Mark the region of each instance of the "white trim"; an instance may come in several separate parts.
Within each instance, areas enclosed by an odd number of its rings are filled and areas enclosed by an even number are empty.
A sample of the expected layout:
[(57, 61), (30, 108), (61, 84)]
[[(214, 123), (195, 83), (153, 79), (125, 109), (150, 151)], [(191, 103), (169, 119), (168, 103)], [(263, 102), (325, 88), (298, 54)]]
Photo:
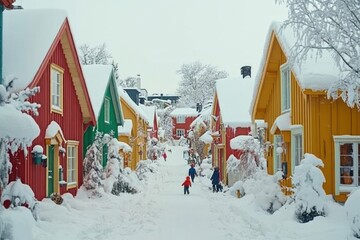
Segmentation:
[(281, 159), (282, 155), (277, 153), (277, 147), (279, 147), (278, 144), (281, 140), (282, 143), (282, 136), (280, 135), (273, 135), (273, 167), (274, 173), (275, 173), (280, 170), (281, 170)]
[[(282, 113), (290, 111), (291, 107), (291, 72), (288, 63), (285, 63), (280, 66), (280, 73), (281, 97), (281, 111)], [(287, 96), (288, 98), (288, 105), (289, 105), (286, 109), (284, 105), (285, 99), (284, 93), (288, 93), (289, 96)], [(283, 74), (286, 70), (288, 73), (288, 79), (283, 79)], [(284, 81), (287, 80), (286, 89), (284, 89)]]
[[(176, 129), (176, 133), (175, 131), (177, 137), (185, 136), (185, 129)], [(178, 135), (178, 131), (180, 131), (184, 134), (181, 135)]]
[(295, 163), (295, 157), (296, 159), (295, 152), (295, 147), (296, 149), (295, 142), (295, 135), (300, 135), (301, 133), (302, 147), (301, 152), (302, 150), (301, 156), (304, 156), (304, 135), (303, 126), (301, 125), (292, 125), (291, 128), (291, 171), (290, 175), (292, 175), (294, 173)]
[(108, 98), (104, 98), (104, 121), (105, 123), (109, 123), (110, 121), (110, 100)]
[(340, 144), (345, 143), (360, 144), (360, 136), (356, 135), (340, 135), (336, 136), (333, 136), (334, 142), (334, 149), (335, 157), (334, 161), (335, 167), (334, 165), (335, 177), (335, 195), (339, 195), (342, 192), (350, 192), (354, 189), (358, 187), (359, 187), (358, 174), (359, 163), (358, 158), (359, 156), (358, 147), (353, 147), (353, 159), (354, 163), (353, 164), (356, 168), (357, 169), (353, 169), (354, 185), (344, 185), (340, 183)]

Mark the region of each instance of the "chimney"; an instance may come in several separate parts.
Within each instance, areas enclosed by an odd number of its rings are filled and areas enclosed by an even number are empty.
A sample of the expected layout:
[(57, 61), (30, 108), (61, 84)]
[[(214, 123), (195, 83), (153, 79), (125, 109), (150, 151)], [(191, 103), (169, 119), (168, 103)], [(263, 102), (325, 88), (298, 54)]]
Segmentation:
[(241, 74), (243, 77), (244, 78), (247, 76), (251, 77), (251, 66), (245, 66), (241, 67)]
[(139, 89), (141, 89), (141, 75), (139, 74), (137, 74), (136, 83), (136, 87)]

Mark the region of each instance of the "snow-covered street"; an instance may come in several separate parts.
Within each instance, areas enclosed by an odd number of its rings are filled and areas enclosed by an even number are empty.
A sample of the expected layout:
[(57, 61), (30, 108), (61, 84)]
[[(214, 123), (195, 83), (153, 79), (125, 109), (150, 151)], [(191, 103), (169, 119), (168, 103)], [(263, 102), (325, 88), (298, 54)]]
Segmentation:
[(62, 205), (57, 205), (47, 198), (40, 203), (40, 221), (36, 222), (33, 231), (33, 240), (82, 239), (86, 240), (97, 239), (113, 239), (140, 240), (163, 239), (182, 240), (187, 238), (235, 240), (242, 239), (352, 239), (343, 207), (335, 203), (329, 203), (329, 214), (326, 218), (320, 217), (306, 224), (300, 224), (294, 218), (292, 206), (284, 207), (272, 215), (265, 212), (255, 205), (253, 196), (246, 196), (242, 199), (238, 199), (228, 193), (213, 193), (209, 188), (210, 181), (206, 178), (195, 178), (195, 182), (190, 189), (190, 195), (184, 195), (181, 185), (187, 175), (188, 169), (187, 162), (182, 159), (182, 149), (178, 147), (173, 147), (167, 161), (159, 160), (159, 168), (153, 179), (149, 179), (143, 191), (138, 194), (123, 194), (119, 196), (107, 195), (98, 199), (74, 198), (64, 195), (65, 200)]

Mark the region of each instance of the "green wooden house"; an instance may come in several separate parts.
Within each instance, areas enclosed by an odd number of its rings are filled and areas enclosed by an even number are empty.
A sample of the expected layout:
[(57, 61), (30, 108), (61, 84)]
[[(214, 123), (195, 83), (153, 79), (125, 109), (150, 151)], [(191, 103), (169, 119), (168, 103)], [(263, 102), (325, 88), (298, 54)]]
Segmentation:
[[(88, 147), (93, 143), (96, 132), (97, 131), (110, 135), (117, 138), (118, 134), (118, 126), (123, 126), (123, 116), (117, 90), (114, 72), (112, 65), (83, 65), (82, 67), (91, 102), (97, 121), (96, 126), (88, 128), (84, 135), (84, 157)], [(103, 146), (103, 159), (102, 164), (106, 167), (107, 159), (107, 147)]]

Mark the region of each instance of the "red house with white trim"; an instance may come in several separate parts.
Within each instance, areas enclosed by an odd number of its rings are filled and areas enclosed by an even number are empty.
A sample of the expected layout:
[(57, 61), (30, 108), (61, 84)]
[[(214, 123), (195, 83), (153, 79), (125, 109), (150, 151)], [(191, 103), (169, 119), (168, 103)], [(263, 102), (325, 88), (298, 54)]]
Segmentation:
[[(78, 188), (82, 183), (83, 135), (88, 126), (95, 125), (96, 121), (90, 101), (68, 19), (65, 12), (61, 10), (42, 10), (20, 10), (4, 12), (3, 69), (4, 77), (14, 76), (18, 79), (15, 88), (19, 90), (39, 86), (41, 92), (31, 98), (30, 102), (40, 103), (39, 116), (34, 117), (40, 129), (40, 134), (33, 142), (33, 147), (29, 149), (29, 154), (25, 157), (23, 151), (18, 152), (10, 158), (13, 166), (9, 181), (15, 180), (18, 176), (24, 184), (28, 184), (33, 190), (37, 199), (41, 199), (48, 196), (52, 193), (57, 192), (61, 194), (69, 192), (75, 195)], [(43, 148), (43, 161), (30, 153), (34, 146)]]
[(251, 127), (251, 119), (249, 110), (251, 99), (251, 95), (253, 91), (253, 80), (247, 76), (245, 78), (241, 77), (233, 78), (220, 79), (216, 81), (216, 89), (214, 97), (212, 113), (211, 133), (213, 138), (212, 149), (212, 154), (213, 166), (219, 166), (220, 178), (222, 182), (227, 184), (232, 183), (232, 176), (228, 176), (226, 169), (227, 169), (227, 161), (230, 155), (233, 155), (239, 159), (240, 151), (231, 149), (230, 144), (230, 140), (239, 135), (249, 135)]
[(173, 130), (173, 138), (176, 140), (180, 139), (181, 136), (187, 137), (187, 133), (190, 129), (191, 124), (196, 118), (199, 114), (196, 110), (195, 108), (176, 108), (169, 114), (172, 118)]

